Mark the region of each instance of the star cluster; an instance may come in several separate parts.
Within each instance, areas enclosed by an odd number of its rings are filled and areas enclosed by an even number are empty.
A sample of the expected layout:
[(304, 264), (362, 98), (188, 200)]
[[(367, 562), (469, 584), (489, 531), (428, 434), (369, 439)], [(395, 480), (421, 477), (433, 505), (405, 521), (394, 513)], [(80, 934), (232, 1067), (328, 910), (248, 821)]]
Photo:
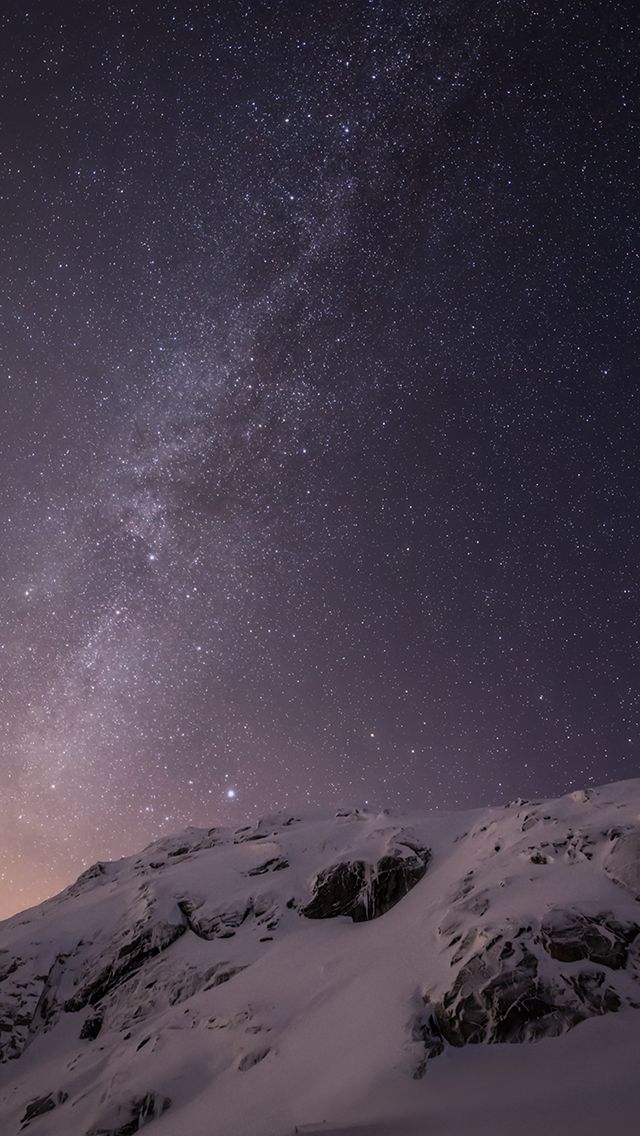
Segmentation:
[(638, 474), (638, 71), (633, 4), (386, 0), (108, 3), (5, 5), (0, 21), (10, 57), (3, 75), (2, 388), (0, 396), (0, 698), (0, 916), (45, 897), (94, 859), (121, 856), (163, 832), (312, 803), (452, 807), (554, 792), (638, 773)]

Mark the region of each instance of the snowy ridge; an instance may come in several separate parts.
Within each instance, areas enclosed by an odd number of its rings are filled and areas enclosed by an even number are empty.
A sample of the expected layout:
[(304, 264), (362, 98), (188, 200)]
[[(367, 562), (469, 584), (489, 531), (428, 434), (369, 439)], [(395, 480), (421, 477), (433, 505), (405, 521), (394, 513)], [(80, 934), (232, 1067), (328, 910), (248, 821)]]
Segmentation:
[[(150, 1136), (288, 1136), (296, 1131), (371, 1136), (425, 1132), (492, 1133), (517, 1123), (521, 1132), (596, 1133), (616, 1096), (618, 1132), (635, 1131), (633, 1117), (640, 1103), (633, 1057), (640, 1039), (640, 792), (639, 780), (571, 794), (561, 799), (454, 813), (416, 813), (404, 817), (345, 810), (334, 816), (277, 814), (240, 829), (191, 829), (153, 844), (137, 857), (95, 865), (58, 896), (0, 926), (0, 1133), (40, 1136), (126, 1136), (150, 1125)], [(540, 1093), (541, 1078), (552, 1075), (553, 1091)]]

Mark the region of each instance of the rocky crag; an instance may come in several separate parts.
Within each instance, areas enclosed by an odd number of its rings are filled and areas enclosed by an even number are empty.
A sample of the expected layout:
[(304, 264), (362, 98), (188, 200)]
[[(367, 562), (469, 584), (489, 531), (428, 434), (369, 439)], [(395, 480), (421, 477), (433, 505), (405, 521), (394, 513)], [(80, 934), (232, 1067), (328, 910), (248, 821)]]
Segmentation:
[[(368, 1078), (390, 1077), (396, 1085), (419, 1081), (428, 1101), (430, 1069), (465, 1047), (546, 1044), (594, 1019), (632, 1015), (640, 1006), (640, 782), (627, 782), (550, 801), (528, 802), (464, 813), (417, 813), (405, 818), (342, 809), (336, 816), (278, 815), (238, 829), (189, 830), (148, 847), (140, 856), (93, 866), (59, 896), (0, 925), (0, 1131), (46, 1136), (127, 1136), (151, 1124), (160, 1136), (233, 1131), (211, 1125), (211, 1115), (239, 1117), (236, 1130), (278, 1135), (311, 1124), (337, 1082), (348, 1099), (351, 1069), (354, 1101)], [(312, 1071), (320, 1088), (285, 1101), (286, 1087)]]

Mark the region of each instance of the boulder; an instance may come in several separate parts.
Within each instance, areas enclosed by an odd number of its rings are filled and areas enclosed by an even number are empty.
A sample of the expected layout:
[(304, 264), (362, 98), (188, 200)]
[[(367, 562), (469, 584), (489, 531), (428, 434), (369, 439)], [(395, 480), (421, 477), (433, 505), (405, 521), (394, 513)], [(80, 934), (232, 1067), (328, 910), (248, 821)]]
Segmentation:
[(349, 916), (354, 922), (362, 922), (376, 918), (385, 913), (405, 896), (425, 874), (431, 853), (426, 849), (402, 847), (389, 852), (373, 866), (361, 860), (338, 863), (319, 873), (314, 882), (312, 900), (300, 910), (304, 916), (312, 919), (331, 918), (341, 915)]

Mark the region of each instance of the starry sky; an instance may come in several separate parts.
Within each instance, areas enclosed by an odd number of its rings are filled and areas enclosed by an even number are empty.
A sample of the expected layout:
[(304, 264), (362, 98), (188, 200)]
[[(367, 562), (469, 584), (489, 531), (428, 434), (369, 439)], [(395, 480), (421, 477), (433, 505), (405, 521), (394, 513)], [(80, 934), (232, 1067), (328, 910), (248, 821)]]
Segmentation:
[(240, 823), (266, 811), (303, 806), (460, 807), (540, 795), (639, 774), (638, 587), (639, 132), (637, 9), (630, 1), (314, 0), (61, 0), (9, 3), (2, 7), (0, 410), (0, 916), (51, 895), (97, 858), (115, 858), (188, 824)]

